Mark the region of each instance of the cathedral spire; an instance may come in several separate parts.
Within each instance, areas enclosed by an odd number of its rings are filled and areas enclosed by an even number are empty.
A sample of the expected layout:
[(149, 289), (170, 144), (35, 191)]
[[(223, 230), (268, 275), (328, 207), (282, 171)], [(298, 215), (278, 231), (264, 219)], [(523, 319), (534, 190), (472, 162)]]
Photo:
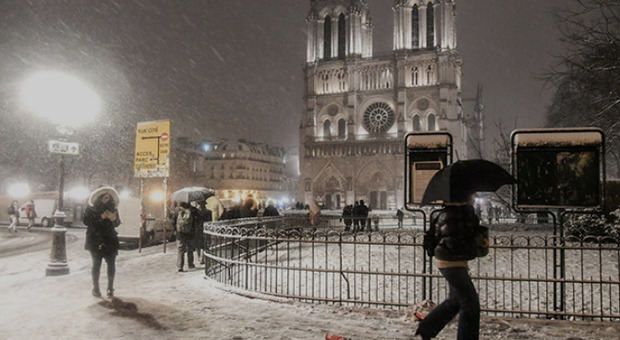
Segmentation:
[(394, 0), (393, 10), (394, 12), (394, 50), (413, 49), (430, 49), (451, 50), (456, 48), (456, 9), (455, 0)]

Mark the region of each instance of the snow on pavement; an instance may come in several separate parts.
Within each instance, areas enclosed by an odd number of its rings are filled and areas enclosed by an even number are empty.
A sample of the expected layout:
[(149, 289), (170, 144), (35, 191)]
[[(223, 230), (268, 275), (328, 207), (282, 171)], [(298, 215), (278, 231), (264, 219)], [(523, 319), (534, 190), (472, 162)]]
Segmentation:
[[(2, 315), (0, 319), (0, 339), (233, 339), (325, 339), (325, 333), (344, 335), (353, 339), (412, 339), (417, 323), (406, 319), (404, 311), (391, 311), (360, 309), (258, 298), (253, 294), (233, 294), (233, 289), (204, 277), (202, 268), (178, 274), (175, 267), (176, 255), (175, 243), (168, 244), (168, 252), (163, 254), (161, 245), (143, 249), (142, 254), (135, 250), (121, 251), (117, 260), (116, 290), (117, 300), (104, 300), (91, 297), (90, 257), (83, 247), (83, 231), (69, 231), (67, 249), (70, 274), (58, 277), (45, 277), (45, 268), (49, 260), (49, 249), (36, 250), (32, 252), (0, 257), (0, 280)], [(554, 321), (506, 319), (483, 317), (480, 339), (619, 339), (620, 327), (618, 323), (558, 322)], [(452, 322), (436, 339), (455, 339), (456, 323)], [(105, 288), (105, 264), (102, 269), (101, 284)]]

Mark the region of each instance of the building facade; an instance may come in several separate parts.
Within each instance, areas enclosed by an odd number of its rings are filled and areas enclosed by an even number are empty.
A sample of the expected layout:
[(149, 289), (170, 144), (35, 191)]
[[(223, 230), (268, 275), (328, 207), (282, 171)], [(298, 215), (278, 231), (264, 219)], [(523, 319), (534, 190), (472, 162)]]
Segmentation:
[(453, 135), (454, 159), (467, 159), (468, 130), (460, 106), (462, 62), (457, 50), (455, 0), (395, 0), (394, 5), (393, 51), (379, 55), (373, 54), (372, 43), (373, 25), (366, 0), (311, 0), (311, 10), (307, 17), (307, 58), (305, 66), (305, 109), (302, 114), (300, 129), (300, 161), (299, 196), (306, 204), (315, 199), (330, 208), (338, 208), (358, 200), (364, 200), (374, 209), (396, 209), (404, 204), (404, 138), (407, 133), (419, 131), (448, 131)]

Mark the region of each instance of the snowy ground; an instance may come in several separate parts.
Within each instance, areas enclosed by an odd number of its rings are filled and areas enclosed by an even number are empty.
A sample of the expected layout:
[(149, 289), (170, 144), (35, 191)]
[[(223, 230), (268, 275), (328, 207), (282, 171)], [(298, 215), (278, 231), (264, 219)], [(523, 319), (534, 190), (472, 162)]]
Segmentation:
[[(178, 274), (175, 267), (176, 251), (174, 243), (168, 245), (168, 252), (163, 255), (162, 246), (149, 247), (139, 254), (137, 250), (121, 251), (118, 259), (116, 287), (118, 299), (112, 301), (97, 299), (90, 295), (90, 259), (83, 247), (83, 231), (69, 230), (67, 251), (71, 274), (58, 277), (45, 277), (45, 268), (48, 262), (49, 250), (35, 246), (28, 252), (0, 252), (0, 280), (2, 316), (0, 320), (0, 339), (279, 339), (325, 339), (326, 333), (345, 335), (353, 339), (413, 339), (412, 334), (417, 325), (406, 317), (405, 312), (390, 312), (276, 301), (231, 293), (227, 287), (203, 278), (202, 268)], [(506, 319), (483, 317), (481, 339), (618, 339), (620, 335), (620, 323), (604, 323), (564, 322)], [(27, 248), (29, 241), (9, 234), (4, 226), (0, 231), (0, 246), (19, 242)], [(455, 339), (455, 323), (441, 333), (439, 339)], [(38, 238), (32, 235), (34, 244)]]

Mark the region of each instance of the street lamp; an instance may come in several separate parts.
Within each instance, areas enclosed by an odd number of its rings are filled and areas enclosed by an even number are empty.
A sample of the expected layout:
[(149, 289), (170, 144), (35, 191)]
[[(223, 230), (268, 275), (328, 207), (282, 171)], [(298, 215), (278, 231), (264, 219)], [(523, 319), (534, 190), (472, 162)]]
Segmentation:
[[(56, 71), (43, 71), (32, 74), (24, 81), (20, 95), (22, 103), (27, 110), (54, 124), (58, 132), (64, 137), (71, 135), (74, 129), (93, 120), (100, 110), (101, 104), (99, 97), (89, 86), (80, 80), (68, 74)], [(49, 152), (60, 154), (59, 169), (59, 183), (57, 208), (54, 215), (58, 222), (53, 229), (53, 240), (51, 261), (46, 270), (46, 275), (66, 275), (69, 271), (66, 261), (65, 238), (66, 229), (61, 226), (65, 217), (63, 209), (65, 155), (77, 155), (79, 151), (79, 144), (62, 141), (48, 141)]]

